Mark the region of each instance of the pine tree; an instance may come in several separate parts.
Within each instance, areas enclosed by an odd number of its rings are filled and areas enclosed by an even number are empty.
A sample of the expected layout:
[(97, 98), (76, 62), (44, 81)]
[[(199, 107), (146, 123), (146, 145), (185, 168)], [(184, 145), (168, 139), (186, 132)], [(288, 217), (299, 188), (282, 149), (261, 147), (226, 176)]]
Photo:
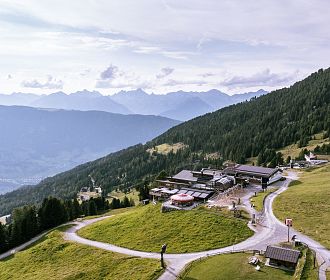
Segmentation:
[(121, 207), (123, 208), (130, 207), (130, 202), (128, 198), (126, 197), (128, 196), (125, 196), (121, 203)]
[(75, 219), (79, 217), (80, 217), (80, 216), (82, 212), (81, 207), (77, 199), (75, 198), (73, 201), (72, 206), (72, 211), (74, 220)]
[(97, 207), (95, 202), (93, 198), (91, 198), (88, 203), (88, 214), (91, 216), (97, 215)]
[(4, 224), (3, 226), (0, 222), (0, 253), (5, 252), (7, 250), (8, 244), (7, 228)]
[(41, 207), (39, 211), (40, 222), (42, 229), (48, 229), (54, 227), (63, 223), (67, 221), (68, 219), (68, 214), (65, 207), (63, 202), (62, 201), (57, 199), (58, 198), (49, 197), (44, 200)]

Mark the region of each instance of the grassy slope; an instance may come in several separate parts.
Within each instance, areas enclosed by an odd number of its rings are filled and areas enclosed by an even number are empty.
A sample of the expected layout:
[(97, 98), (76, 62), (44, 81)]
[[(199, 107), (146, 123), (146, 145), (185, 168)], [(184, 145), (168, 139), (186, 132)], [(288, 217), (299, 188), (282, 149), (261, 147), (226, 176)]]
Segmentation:
[(191, 252), (223, 247), (237, 243), (251, 236), (252, 232), (246, 225), (246, 221), (234, 218), (230, 215), (225, 213), (219, 214), (212, 213), (206, 210), (179, 211), (164, 213), (160, 213), (160, 206), (149, 205), (142, 207), (138, 207), (131, 211), (105, 220), (84, 228), (79, 231), (80, 235), (86, 238), (110, 243), (129, 248), (138, 250), (158, 252), (164, 243), (168, 243), (168, 252)]
[(157, 152), (157, 153), (166, 155), (171, 152), (176, 153), (179, 149), (183, 149), (187, 147), (185, 144), (180, 142), (181, 143), (170, 144), (166, 144), (168, 143), (161, 144), (147, 150), (148, 152), (152, 154), (153, 152)]
[(230, 254), (214, 256), (193, 264), (191, 268), (186, 275), (183, 276), (182, 279), (187, 280), (226, 280), (231, 279), (240, 280), (238, 279), (247, 280), (274, 280), (272, 279), (281, 280), (292, 279), (293, 273), (280, 270), (264, 266), (261, 266), (261, 271), (256, 271), (254, 267), (248, 263), (248, 257), (252, 255), (241, 253), (235, 254)]
[(330, 165), (329, 165), (309, 171), (304, 171), (298, 182), (293, 183), (291, 187), (285, 192), (279, 195), (274, 204), (274, 210), (276, 215), (280, 220), (284, 220), (286, 216), (293, 218), (294, 228), (313, 238), (318, 241), (329, 249), (330, 249), (330, 235), (329, 237), (330, 228)]
[(312, 252), (309, 250), (308, 249), (306, 257), (306, 261), (304, 265), (300, 280), (317, 280), (319, 279), (318, 274), (318, 267), (315, 267), (314, 269), (314, 258)]
[(144, 280), (157, 278), (161, 271), (159, 267), (159, 261), (156, 260), (136, 258), (106, 251), (87, 246), (65, 241), (62, 238), (62, 233), (58, 230), (54, 230), (35, 245), (0, 262), (0, 280), (19, 279), (30, 280), (41, 279), (45, 280), (60, 279), (109, 279), (113, 280), (132, 279), (139, 279)]
[[(283, 158), (286, 159), (289, 155), (292, 158), (298, 157), (299, 154), (302, 149), (306, 148), (309, 150), (314, 150), (317, 145), (322, 146), (322, 144), (326, 144), (330, 143), (330, 139), (329, 138), (323, 139), (323, 133), (319, 133), (314, 135), (315, 139), (309, 141), (307, 146), (305, 147), (299, 148), (297, 143), (287, 146), (282, 149), (278, 150), (283, 154)], [(321, 158), (329, 158), (326, 156), (321, 156)]]
[[(294, 158), (298, 157), (299, 154), (301, 150), (306, 148), (307, 149), (311, 151), (313, 151), (317, 145), (322, 146), (323, 144), (327, 144), (330, 143), (330, 139), (328, 138), (323, 139), (323, 133), (317, 133), (319, 134), (314, 134), (313, 137), (316, 138), (309, 141), (307, 146), (299, 148), (297, 143), (292, 144), (284, 147), (283, 148), (278, 150), (278, 152), (282, 152), (284, 161), (289, 156), (294, 159)], [(251, 157), (246, 159), (248, 164), (253, 164), (251, 163), (257, 164), (257, 157)], [(326, 159), (330, 160), (330, 155), (318, 155), (319, 159)]]
[[(133, 190), (125, 194), (124, 192), (120, 191), (113, 190), (112, 192), (108, 194), (110, 197), (114, 197), (118, 199), (123, 200), (126, 195), (130, 200), (132, 198), (134, 201), (136, 206), (139, 202), (139, 192), (135, 189), (133, 189)], [(110, 201), (113, 199), (109, 199)]]

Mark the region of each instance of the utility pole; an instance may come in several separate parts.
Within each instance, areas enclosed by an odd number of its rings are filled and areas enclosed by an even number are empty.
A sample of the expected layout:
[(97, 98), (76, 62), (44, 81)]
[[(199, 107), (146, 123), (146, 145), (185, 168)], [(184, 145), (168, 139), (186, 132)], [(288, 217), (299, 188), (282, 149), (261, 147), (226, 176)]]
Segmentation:
[(162, 245), (161, 252), (161, 267), (164, 268), (165, 268), (164, 259), (163, 255), (166, 251), (167, 245), (166, 243)]

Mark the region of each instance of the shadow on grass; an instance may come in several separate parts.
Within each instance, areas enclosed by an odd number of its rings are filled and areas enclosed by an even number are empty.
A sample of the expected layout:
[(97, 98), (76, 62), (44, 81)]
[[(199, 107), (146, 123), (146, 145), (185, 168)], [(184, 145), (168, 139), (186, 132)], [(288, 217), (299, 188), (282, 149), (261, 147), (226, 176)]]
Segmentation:
[(290, 187), (302, 184), (302, 182), (298, 180), (293, 180), (295, 181), (290, 182), (289, 187)]

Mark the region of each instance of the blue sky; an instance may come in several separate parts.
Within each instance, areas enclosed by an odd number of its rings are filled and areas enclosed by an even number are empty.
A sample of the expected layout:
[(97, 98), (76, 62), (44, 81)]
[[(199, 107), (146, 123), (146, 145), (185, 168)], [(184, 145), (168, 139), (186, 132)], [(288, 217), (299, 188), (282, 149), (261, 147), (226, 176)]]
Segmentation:
[(265, 1), (255, 0), (202, 1), (118, 0), (105, 1), (77, 0), (63, 1), (11, 0), (0, 2), (0, 77), (0, 93), (22, 92), (45, 93), (60, 91), (71, 92), (83, 89), (97, 90), (105, 94), (111, 94), (120, 90), (142, 88), (148, 92), (162, 93), (179, 90), (203, 91), (215, 88), (231, 94), (261, 89), (271, 90), (289, 85), (318, 69), (329, 67), (330, 49), (330, 2), (318, 0), (312, 1), (269, 0)]

